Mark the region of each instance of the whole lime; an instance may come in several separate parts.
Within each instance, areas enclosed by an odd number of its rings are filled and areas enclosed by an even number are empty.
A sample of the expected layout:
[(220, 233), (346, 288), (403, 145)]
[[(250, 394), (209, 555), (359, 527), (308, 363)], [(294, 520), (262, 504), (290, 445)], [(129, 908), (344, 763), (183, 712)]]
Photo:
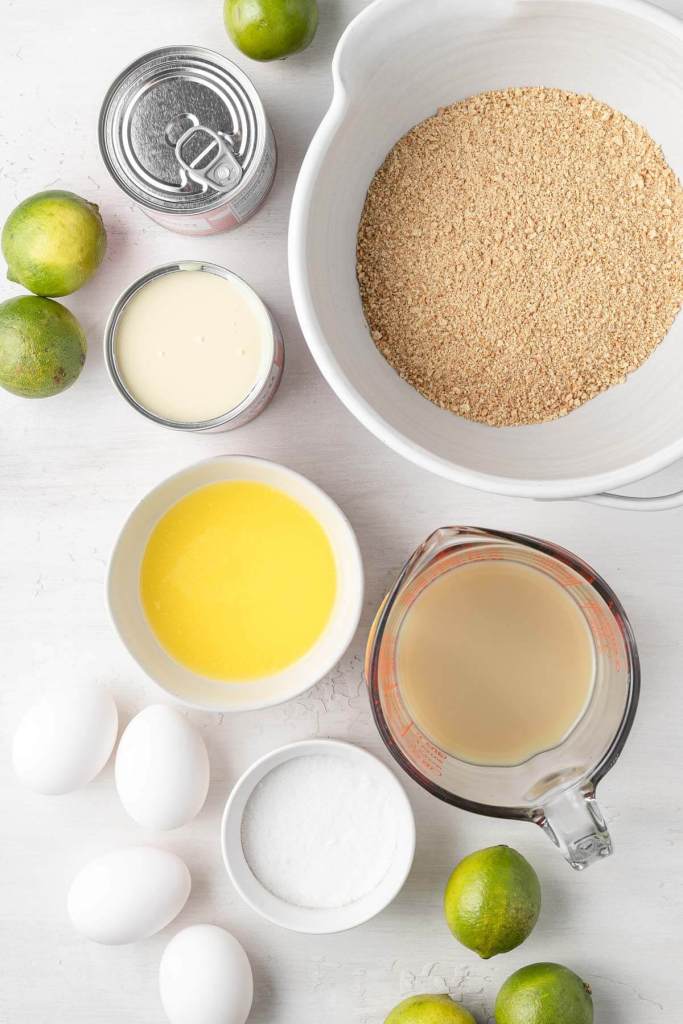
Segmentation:
[(46, 191), (27, 198), (15, 208), (6, 221), (2, 234), (2, 250), (8, 265), (8, 278), (40, 296), (61, 296), (69, 294), (81, 287), (94, 273), (104, 258), (106, 247), (106, 232), (97, 206), (72, 193), (64, 191)]
[(521, 854), (507, 846), (497, 846), (473, 853), (461, 861), (452, 873), (445, 890), (444, 905), (446, 920), (454, 936), (464, 945), (485, 959), (510, 951), (521, 944), (529, 935), (537, 922), (541, 906), (541, 887), (535, 871)]
[(225, 0), (224, 7), (225, 24), (230, 37), (241, 52), (254, 60), (265, 61), (280, 59), (305, 49), (314, 38), (318, 24), (318, 8), (316, 0)]
[(16, 395), (29, 398), (43, 398), (58, 394), (75, 382), (84, 364), (87, 348), (86, 338), (76, 318), (62, 305), (47, 298), (32, 296), (23, 296), (10, 299), (0, 304), (0, 386)]
[(447, 995), (436, 995), (427, 994), (409, 997), (395, 1007), (385, 1020), (385, 1024), (476, 1024), (474, 1017), (465, 1009), (454, 1001)]
[(593, 1007), (590, 987), (568, 968), (553, 963), (540, 963), (525, 967), (515, 973), (505, 982), (498, 995), (495, 1006), (495, 1024), (593, 1024)]

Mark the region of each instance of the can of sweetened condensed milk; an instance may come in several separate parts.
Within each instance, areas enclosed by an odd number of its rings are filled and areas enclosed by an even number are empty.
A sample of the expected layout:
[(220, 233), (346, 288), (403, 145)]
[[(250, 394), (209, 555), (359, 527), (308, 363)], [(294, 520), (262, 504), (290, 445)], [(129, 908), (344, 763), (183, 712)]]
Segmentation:
[(188, 235), (207, 235), (233, 229), (253, 216), (266, 199), (274, 180), (277, 157), (274, 137), (260, 98), (248, 77), (231, 61), (208, 49), (192, 46), (171, 46), (143, 55), (120, 74), (107, 92), (99, 115), (99, 143), (104, 162), (118, 186), (154, 220), (172, 231)]
[(105, 330), (105, 361), (113, 384), (129, 405), (149, 420), (174, 430), (198, 433), (213, 433), (231, 430), (250, 422), (263, 411), (275, 395), (281, 379), (285, 355), (282, 334), (264, 302), (245, 281), (225, 268), (206, 262), (182, 261), (157, 267), (132, 283), (115, 303)]

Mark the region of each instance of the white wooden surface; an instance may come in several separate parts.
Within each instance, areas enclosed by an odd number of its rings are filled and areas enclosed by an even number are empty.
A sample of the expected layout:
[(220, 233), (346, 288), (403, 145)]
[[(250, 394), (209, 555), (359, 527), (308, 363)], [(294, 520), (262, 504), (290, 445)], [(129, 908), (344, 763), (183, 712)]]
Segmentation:
[[(100, 203), (109, 232), (108, 260), (93, 283), (65, 302), (82, 319), (92, 345), (79, 385), (59, 398), (31, 404), (0, 394), (0, 557), (1, 713), (0, 1021), (10, 1024), (155, 1024), (164, 1020), (156, 990), (160, 951), (176, 929), (193, 922), (212, 921), (235, 931), (254, 963), (257, 995), (250, 1024), (379, 1024), (393, 1004), (411, 992), (448, 990), (487, 1022), (498, 985), (518, 966), (540, 959), (554, 959), (577, 969), (594, 987), (598, 1024), (661, 1024), (680, 1019), (683, 916), (683, 767), (681, 758), (683, 570), (680, 513), (633, 516), (576, 504), (542, 505), (479, 495), (431, 477), (387, 451), (353, 420), (322, 381), (307, 352), (291, 308), (286, 265), (287, 212), (297, 168), (329, 98), (329, 58), (344, 24), (364, 6), (363, 0), (322, 0), (320, 33), (310, 52), (286, 63), (248, 67), (270, 113), (280, 146), (281, 168), (271, 200), (256, 219), (232, 235), (189, 241), (155, 226), (113, 186), (97, 155), (96, 128), (99, 101), (114, 75), (135, 56), (159, 45), (187, 41), (235, 54), (223, 31), (219, 0), (1, 0), (0, 62), (4, 83), (0, 115), (0, 219), (27, 194), (51, 186), (71, 189)], [(405, 780), (417, 817), (419, 838), (414, 871), (397, 902), (375, 921), (353, 932), (324, 939), (292, 936), (259, 920), (233, 892), (219, 861), (218, 820), (231, 783), (253, 759), (281, 743), (319, 735), (348, 738), (382, 754), (361, 680), (361, 655), (370, 617), (403, 560), (434, 527), (459, 522), (519, 530), (553, 539), (585, 556), (616, 587), (633, 619), (645, 671), (641, 708), (629, 746), (600, 793), (618, 849), (614, 859), (576, 876), (534, 827), (477, 818), (447, 808)], [(109, 550), (126, 512), (157, 480), (195, 460), (230, 451), (260, 454), (293, 466), (324, 486), (348, 513), (359, 535), (367, 567), (367, 600), (362, 628), (344, 662), (309, 695), (276, 710), (236, 718), (193, 715), (211, 750), (212, 782), (208, 803), (195, 824), (168, 836), (146, 836), (127, 819), (116, 798), (110, 767), (83, 792), (57, 799), (23, 793), (10, 776), (9, 739), (22, 708), (46, 689), (58, 690), (70, 679), (107, 683), (118, 697), (124, 720), (158, 696), (115, 639), (103, 605), (103, 583)], [(278, 399), (261, 419), (237, 433), (211, 437), (179, 437), (145, 422), (126, 407), (108, 383), (101, 356), (101, 331), (113, 298), (137, 275), (160, 262), (182, 257), (214, 259), (245, 276), (270, 303), (286, 335), (288, 366)], [(181, 853), (192, 869), (195, 890), (184, 913), (168, 931), (136, 946), (110, 949), (89, 944), (73, 933), (65, 914), (65, 892), (75, 870), (95, 852), (148, 839)], [(543, 880), (545, 902), (540, 924), (529, 942), (512, 954), (485, 964), (453, 942), (439, 910), (442, 888), (455, 860), (476, 847), (503, 841), (512, 843), (532, 859)], [(680, 486), (681, 466), (656, 482)], [(669, 0), (669, 8), (683, 15), (683, 0)], [(0, 298), (19, 292), (5, 283)]]

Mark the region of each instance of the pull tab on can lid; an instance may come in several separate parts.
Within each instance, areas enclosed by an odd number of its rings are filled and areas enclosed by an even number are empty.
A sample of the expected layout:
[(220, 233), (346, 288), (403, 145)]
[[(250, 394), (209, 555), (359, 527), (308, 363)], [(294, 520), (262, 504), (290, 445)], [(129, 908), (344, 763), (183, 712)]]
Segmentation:
[[(175, 147), (176, 158), (181, 169), (190, 179), (199, 184), (204, 192), (212, 188), (220, 192), (231, 192), (239, 183), (243, 174), (241, 165), (230, 149), (225, 138), (214, 131), (201, 125), (191, 126), (180, 138)], [(190, 144), (202, 136), (208, 141), (200, 153), (189, 162), (185, 159)]]
[(142, 56), (116, 79), (105, 97), (100, 116), (99, 131), (100, 148), (107, 167), (121, 188), (137, 202), (155, 211), (202, 212), (218, 206), (248, 177), (250, 168), (257, 165), (267, 142), (267, 119), (258, 94), (245, 74), (233, 62), (205, 48), (185, 46), (164, 48)]

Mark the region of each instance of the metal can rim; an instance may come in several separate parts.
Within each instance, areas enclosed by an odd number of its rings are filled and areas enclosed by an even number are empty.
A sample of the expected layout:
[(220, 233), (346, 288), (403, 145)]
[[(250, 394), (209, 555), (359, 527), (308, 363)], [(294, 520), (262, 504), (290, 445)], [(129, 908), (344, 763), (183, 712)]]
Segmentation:
[[(125, 67), (116, 77), (107, 90), (101, 105), (98, 120), (98, 141), (101, 157), (111, 177), (127, 196), (146, 209), (179, 217), (191, 217), (221, 208), (225, 203), (238, 199), (250, 186), (259, 169), (270, 136), (276, 155), (277, 147), (263, 102), (251, 79), (238, 65), (220, 53), (209, 48), (190, 44), (170, 44), (144, 53)], [(118, 91), (129, 75), (159, 57), (175, 53), (183, 53), (204, 58), (235, 77), (252, 102), (257, 123), (264, 127), (264, 131), (259, 133), (256, 148), (242, 179), (234, 190), (228, 193), (218, 193), (209, 201), (180, 209), (148, 197), (130, 184), (130, 176), (122, 174), (122, 166), (112, 159), (113, 146), (107, 132), (107, 127), (112, 127), (108, 117), (112, 103)], [(198, 199), (204, 198), (198, 193)]]
[[(253, 287), (240, 276), (220, 265), (205, 261), (181, 260), (156, 266), (132, 282), (117, 298), (108, 317), (104, 333), (104, 356), (108, 374), (114, 386), (131, 407), (146, 418), (169, 429), (187, 433), (210, 432), (225, 427), (242, 416), (259, 398), (270, 377), (277, 353), (277, 342), (278, 328), (267, 305)], [(271, 327), (270, 338), (270, 351), (265, 365), (247, 396), (236, 406), (219, 416), (209, 420), (190, 422), (169, 420), (154, 413), (139, 402), (127, 387), (118, 367), (116, 357), (116, 332), (118, 323), (130, 300), (151, 281), (170, 273), (187, 271), (209, 272), (226, 280), (236, 280), (247, 288), (264, 309)]]

